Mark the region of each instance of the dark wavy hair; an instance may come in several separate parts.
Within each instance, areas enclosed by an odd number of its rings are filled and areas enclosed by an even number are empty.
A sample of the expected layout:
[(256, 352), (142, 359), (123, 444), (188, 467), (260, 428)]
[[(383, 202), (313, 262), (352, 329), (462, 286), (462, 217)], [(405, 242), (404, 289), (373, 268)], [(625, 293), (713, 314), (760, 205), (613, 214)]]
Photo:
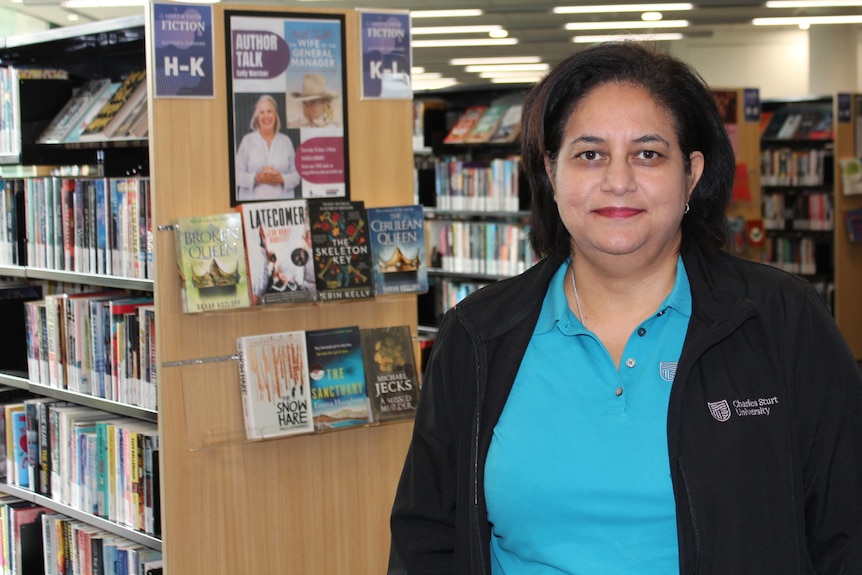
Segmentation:
[(728, 246), (730, 234), (725, 212), (731, 194), (735, 173), (734, 153), (717, 106), (706, 83), (694, 69), (680, 60), (636, 41), (596, 44), (572, 55), (559, 64), (528, 93), (522, 113), (521, 151), (524, 170), (531, 194), (531, 218), (530, 239), (534, 252), (541, 257), (553, 254), (567, 256), (571, 253), (570, 234), (561, 221), (551, 181), (545, 169), (545, 160), (556, 166), (566, 124), (578, 103), (594, 88), (611, 83), (635, 85), (644, 89), (670, 113), (688, 171), (690, 152), (701, 151), (705, 159), (704, 171), (689, 200), (689, 211), (682, 219), (682, 243), (695, 242), (707, 255), (715, 255)]

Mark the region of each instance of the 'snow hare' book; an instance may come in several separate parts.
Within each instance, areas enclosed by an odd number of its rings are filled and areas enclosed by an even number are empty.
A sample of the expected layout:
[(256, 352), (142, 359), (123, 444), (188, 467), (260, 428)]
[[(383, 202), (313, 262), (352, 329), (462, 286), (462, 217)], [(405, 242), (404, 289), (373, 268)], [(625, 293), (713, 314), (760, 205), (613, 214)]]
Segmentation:
[(305, 331), (292, 331), (239, 337), (237, 341), (239, 370), (247, 438), (260, 439), (314, 432), (311, 401)]

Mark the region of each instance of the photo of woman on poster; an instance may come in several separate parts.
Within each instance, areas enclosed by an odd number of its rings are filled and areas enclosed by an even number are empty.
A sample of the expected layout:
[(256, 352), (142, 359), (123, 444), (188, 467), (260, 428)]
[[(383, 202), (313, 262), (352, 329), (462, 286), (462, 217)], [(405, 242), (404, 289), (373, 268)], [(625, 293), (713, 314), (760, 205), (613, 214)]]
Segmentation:
[(243, 136), (236, 150), (235, 160), (237, 201), (249, 201), (300, 198), (297, 188), (301, 181), (296, 165), (296, 154), (294, 142), (282, 129), (280, 107), (275, 95), (267, 94), (256, 95), (250, 94), (238, 94), (237, 97), (252, 98), (254, 105), (247, 131)]

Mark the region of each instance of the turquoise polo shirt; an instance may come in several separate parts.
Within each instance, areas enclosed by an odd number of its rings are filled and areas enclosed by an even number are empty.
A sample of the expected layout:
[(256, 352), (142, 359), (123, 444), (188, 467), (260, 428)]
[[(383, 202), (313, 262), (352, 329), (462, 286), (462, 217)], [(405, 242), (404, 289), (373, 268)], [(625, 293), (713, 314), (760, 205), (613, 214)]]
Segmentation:
[(675, 507), (669, 467), (666, 427), (669, 394), (691, 314), (691, 293), (682, 259), (678, 259), (675, 285), (663, 304), (630, 335), (618, 369), (604, 345), (578, 319), (568, 306), (564, 290), (568, 263), (562, 265), (550, 283), (538, 321), (508, 399), (494, 431), (485, 467), (485, 489), (489, 520), (492, 525), (491, 554), (493, 575), (597, 574), (608, 575), (665, 575), (679, 571)]

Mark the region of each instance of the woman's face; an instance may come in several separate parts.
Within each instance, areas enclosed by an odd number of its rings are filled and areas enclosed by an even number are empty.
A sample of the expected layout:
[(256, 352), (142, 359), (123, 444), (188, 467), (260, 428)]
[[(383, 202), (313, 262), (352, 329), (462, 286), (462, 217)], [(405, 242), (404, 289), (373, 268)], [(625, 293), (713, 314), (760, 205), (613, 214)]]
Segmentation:
[(256, 113), (259, 129), (262, 131), (274, 131), (277, 115), (276, 107), (270, 102), (265, 100), (258, 103)]
[(680, 225), (688, 198), (702, 172), (704, 160), (701, 152), (692, 152), (690, 173), (686, 173), (685, 164), (670, 114), (645, 89), (629, 84), (607, 84), (596, 87), (581, 100), (567, 121), (556, 166), (546, 162), (562, 221), (572, 237), (574, 253), (590, 255), (622, 255), (657, 256), (677, 251), (681, 236)]

